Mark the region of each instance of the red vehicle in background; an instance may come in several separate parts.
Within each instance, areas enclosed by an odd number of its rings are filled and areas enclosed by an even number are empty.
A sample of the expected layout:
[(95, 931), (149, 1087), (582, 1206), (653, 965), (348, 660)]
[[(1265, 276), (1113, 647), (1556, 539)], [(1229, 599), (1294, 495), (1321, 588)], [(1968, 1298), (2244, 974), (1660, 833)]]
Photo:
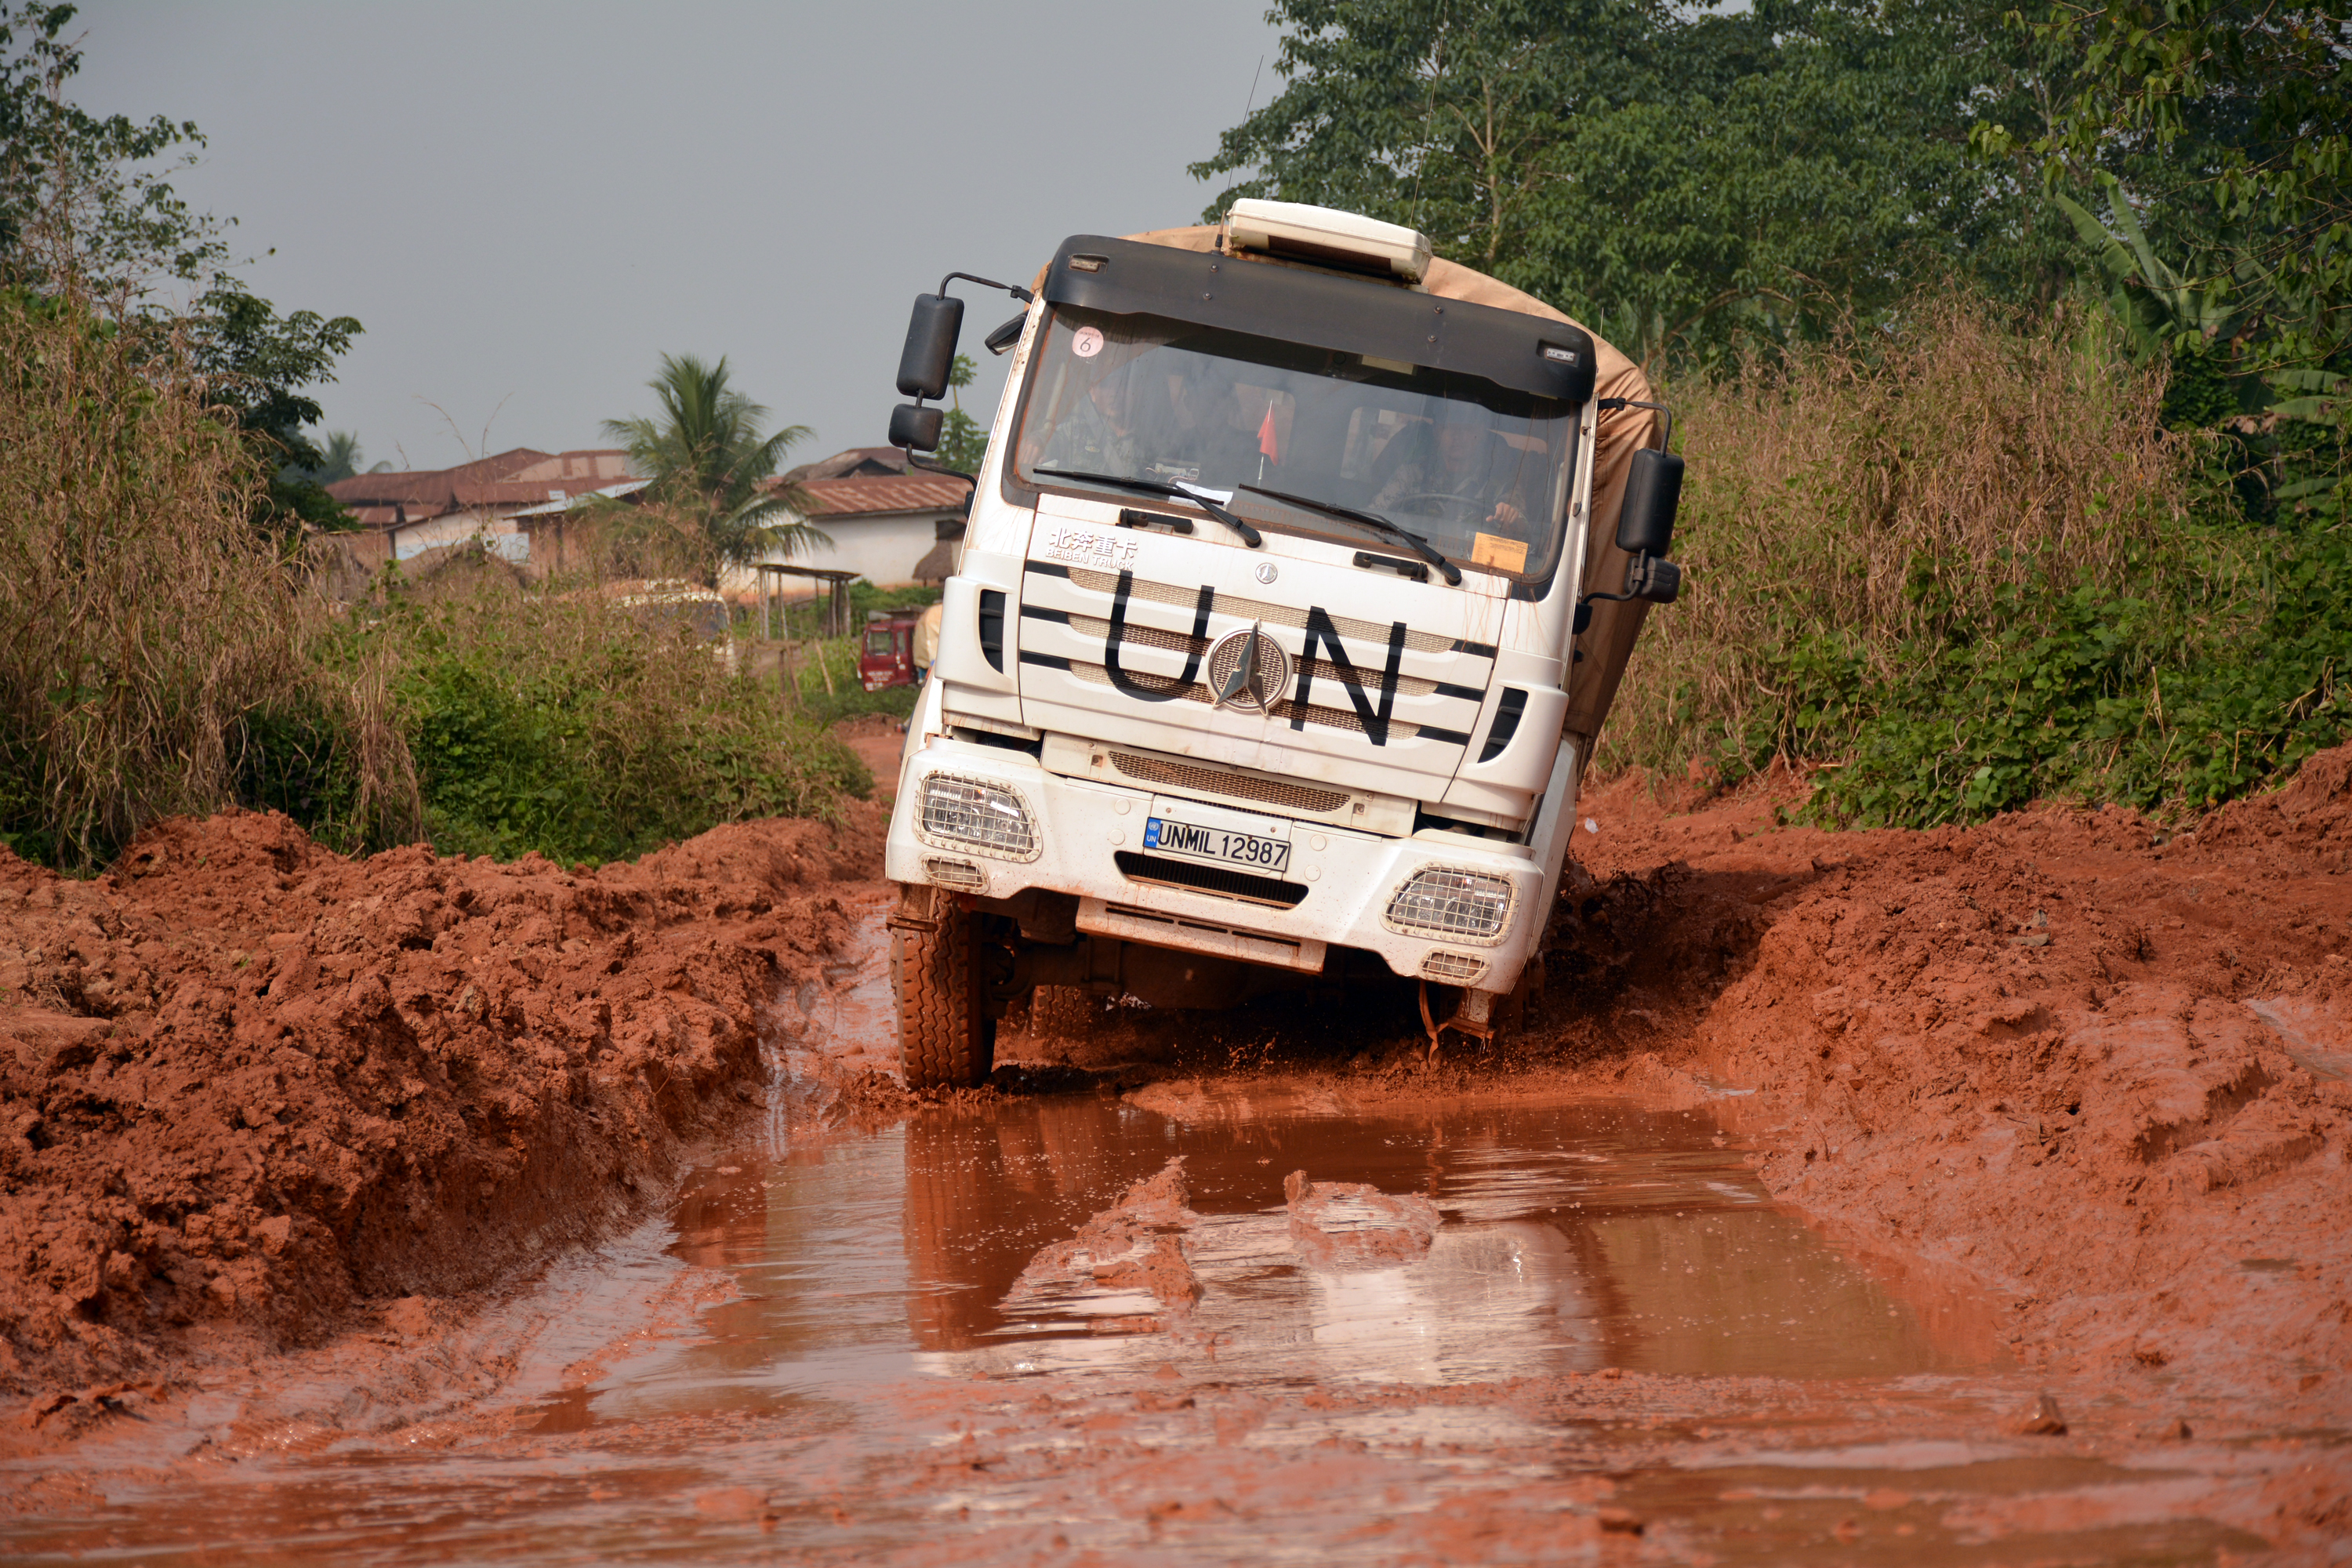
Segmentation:
[(857, 669), (863, 688), (868, 691), (915, 684), (917, 679), (913, 655), (913, 641), (919, 616), (918, 613), (870, 612), (863, 636)]

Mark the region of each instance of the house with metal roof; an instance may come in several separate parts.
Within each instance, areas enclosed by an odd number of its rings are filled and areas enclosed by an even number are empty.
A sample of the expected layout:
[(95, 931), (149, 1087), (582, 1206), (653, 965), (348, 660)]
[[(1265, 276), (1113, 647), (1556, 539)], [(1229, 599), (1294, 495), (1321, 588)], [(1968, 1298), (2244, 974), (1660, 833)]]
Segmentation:
[[(804, 519), (833, 542), (790, 557), (790, 564), (830, 572), (851, 572), (881, 587), (942, 581), (949, 572), (954, 543), (962, 534), (971, 487), (961, 479), (911, 470), (899, 449), (883, 447), (853, 448), (788, 471), (774, 482), (778, 487), (795, 486), (809, 499)], [(753, 573), (747, 571), (729, 576), (729, 591), (751, 592)]]
[(492, 552), (518, 564), (530, 564), (532, 529), (525, 514), (539, 516), (560, 512), (592, 494), (627, 494), (643, 488), (646, 481), (630, 473), (625, 453), (616, 449), (582, 449), (552, 454), (518, 447), (448, 469), (359, 474), (324, 488), (361, 522), (362, 532), (344, 538), (357, 562), (371, 572), (392, 561), (407, 561), (437, 548), (478, 540)]

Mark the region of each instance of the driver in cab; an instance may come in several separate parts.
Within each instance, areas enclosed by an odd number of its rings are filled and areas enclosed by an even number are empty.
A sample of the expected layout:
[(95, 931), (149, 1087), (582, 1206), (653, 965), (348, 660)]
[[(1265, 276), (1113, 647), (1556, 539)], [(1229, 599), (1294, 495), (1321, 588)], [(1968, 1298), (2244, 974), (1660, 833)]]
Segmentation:
[(1391, 438), (1390, 448), (1400, 454), (1370, 502), (1372, 511), (1434, 516), (1432, 507), (1412, 502), (1463, 502), (1485, 522), (1517, 531), (1532, 510), (1525, 492), (1530, 466), (1520, 452), (1496, 436), (1482, 419), (1455, 413), (1437, 422), (1418, 421)]

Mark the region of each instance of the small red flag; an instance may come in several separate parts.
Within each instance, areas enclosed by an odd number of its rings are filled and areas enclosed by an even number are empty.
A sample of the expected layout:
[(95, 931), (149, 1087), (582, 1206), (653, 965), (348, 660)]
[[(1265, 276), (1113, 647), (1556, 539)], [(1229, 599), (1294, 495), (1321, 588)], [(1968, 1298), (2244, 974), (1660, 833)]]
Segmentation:
[(1274, 408), (1269, 401), (1258, 435), (1258, 442), (1261, 454), (1267, 459), (1278, 465), (1280, 460), (1278, 438)]

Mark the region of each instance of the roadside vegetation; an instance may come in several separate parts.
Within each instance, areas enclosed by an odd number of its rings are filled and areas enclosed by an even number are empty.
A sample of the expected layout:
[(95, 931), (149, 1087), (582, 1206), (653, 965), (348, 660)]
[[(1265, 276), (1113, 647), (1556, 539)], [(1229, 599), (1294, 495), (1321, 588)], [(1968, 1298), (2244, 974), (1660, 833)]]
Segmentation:
[[(358, 851), (426, 838), (443, 851), (510, 858), (535, 850), (567, 863), (632, 857), (729, 819), (825, 814), (867, 781), (854, 755), (677, 619), (625, 604), (599, 572), (528, 590), (499, 562), (454, 563), (427, 584), (388, 580), (372, 598), (339, 609), (314, 589), (307, 550), (253, 522), (252, 506), (269, 479), (173, 338), (121, 329), (74, 296), (18, 294), (0, 298), (0, 840), (21, 856), (87, 874), (102, 868), (149, 821), (240, 804), (284, 810), (331, 847)], [(642, 540), (615, 543), (637, 565)]]
[(1916, 314), (1865, 339), (1848, 338), (1670, 383), (1690, 467), (1678, 547), (1691, 574), (1683, 602), (1651, 613), (1601, 761), (1736, 779), (1780, 760), (1820, 765), (1817, 815), (1860, 826), (1977, 820), (2043, 796), (2196, 807), (2237, 796), (2352, 732), (2352, 534), (2340, 506), (2283, 507), (2267, 521), (2249, 518), (2230, 467), (2241, 447), (2220, 432), (2167, 424), (2168, 366), (2134, 364), (2116, 352), (2115, 322), (2093, 304), (2027, 314), (1956, 292), (1921, 299)]
[[(86, 873), (102, 868), (149, 821), (240, 804), (284, 810), (331, 847), (362, 851), (425, 838), (445, 852), (510, 858), (535, 850), (567, 863), (632, 857), (730, 819), (823, 815), (868, 785), (864, 768), (821, 728), (832, 714), (814, 669), (797, 708), (682, 618), (629, 601), (625, 578), (706, 576), (712, 564), (692, 530), (655, 508), (626, 529), (613, 523), (579, 574), (530, 588), (491, 557), (450, 562), (427, 583), (390, 572), (368, 599), (335, 607), (314, 588), (312, 550), (253, 520), (270, 479), (173, 332), (105, 318), (77, 293), (0, 295), (0, 839), (23, 857)], [(852, 639), (834, 639), (844, 694), (857, 692)]]
[(842, 796), (868, 788), (865, 769), (811, 720), (729, 666), (724, 645), (702, 640), (689, 625), (619, 600), (590, 581), (529, 588), (486, 559), (445, 592), (412, 594), (395, 586), (380, 602), (327, 620), (310, 638), (313, 677), (298, 700), (264, 707), (248, 728), (257, 752), (239, 792), (253, 804), (284, 809), (333, 847), (360, 850), (425, 837), (443, 851), (510, 858), (534, 850), (565, 863), (632, 858), (730, 819), (829, 815)]

